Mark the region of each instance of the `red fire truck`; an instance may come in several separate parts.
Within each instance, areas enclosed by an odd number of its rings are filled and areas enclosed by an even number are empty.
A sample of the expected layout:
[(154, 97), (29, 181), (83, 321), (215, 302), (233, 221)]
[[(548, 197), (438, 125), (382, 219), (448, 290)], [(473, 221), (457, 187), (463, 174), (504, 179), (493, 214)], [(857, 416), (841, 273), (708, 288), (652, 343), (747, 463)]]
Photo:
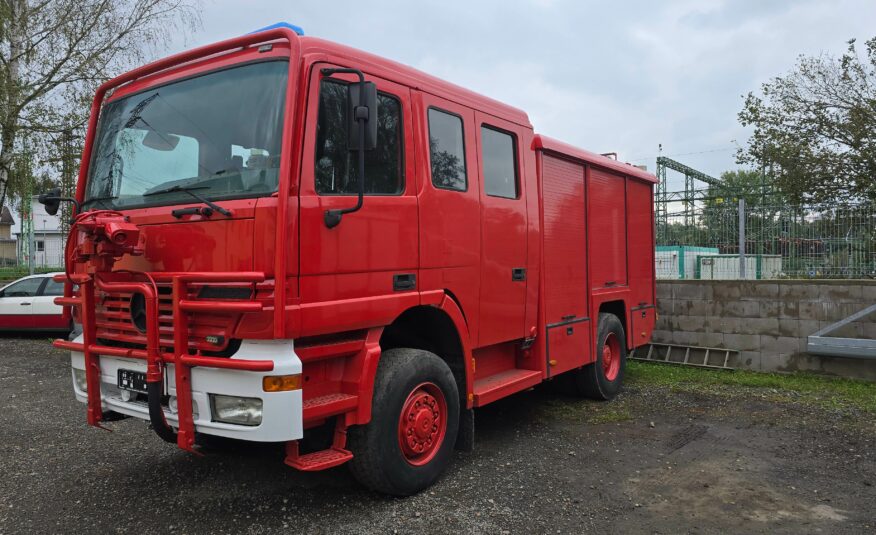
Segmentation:
[(158, 436), (191, 452), (211, 436), (286, 444), (286, 464), (300, 470), (320, 470), (347, 463), (360, 482), (382, 492), (407, 496), (435, 482), (454, 450), (473, 447), (475, 409), (563, 374), (583, 396), (610, 400), (621, 388), (627, 351), (648, 342), (655, 321), (653, 176), (637, 168), (536, 134), (522, 111), (380, 57), (312, 37), (285, 23), (197, 49), (140, 67), (103, 84), (94, 98), (75, 199), (51, 192), (41, 198), (52, 211), (64, 200), (76, 204), (67, 252), (66, 295), (56, 300), (73, 313), (75, 335), (54, 345), (71, 351), (73, 388), (93, 427), (123, 415), (149, 420)]

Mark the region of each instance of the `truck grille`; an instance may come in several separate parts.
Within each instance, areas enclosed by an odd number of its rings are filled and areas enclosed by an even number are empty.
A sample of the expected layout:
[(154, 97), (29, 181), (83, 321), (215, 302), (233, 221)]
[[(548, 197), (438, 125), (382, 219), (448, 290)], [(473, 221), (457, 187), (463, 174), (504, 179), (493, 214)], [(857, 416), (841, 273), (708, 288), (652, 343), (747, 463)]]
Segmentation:
[[(146, 347), (146, 335), (137, 328), (132, 319), (130, 306), (132, 293), (108, 293), (96, 291), (95, 314), (97, 337), (103, 343), (110, 346), (142, 349)], [(211, 353), (220, 353), (228, 348), (230, 338), (240, 314), (231, 315), (227, 314), (217, 315), (199, 313), (190, 316), (189, 327), (189, 352), (200, 351)], [(159, 284), (159, 333), (161, 350), (167, 352), (173, 352), (173, 332), (172, 292), (169, 284)], [(189, 298), (196, 298), (200, 287), (192, 287), (189, 291)], [(207, 335), (221, 343), (211, 343), (206, 341)]]

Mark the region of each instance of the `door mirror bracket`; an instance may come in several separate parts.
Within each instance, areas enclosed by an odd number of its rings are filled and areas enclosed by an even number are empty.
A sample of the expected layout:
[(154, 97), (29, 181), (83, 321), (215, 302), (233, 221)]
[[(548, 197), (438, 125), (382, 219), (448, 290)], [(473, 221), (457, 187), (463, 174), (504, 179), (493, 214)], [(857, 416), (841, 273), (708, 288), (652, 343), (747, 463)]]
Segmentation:
[(365, 168), (365, 151), (376, 149), (377, 127), (377, 96), (376, 85), (372, 82), (366, 82), (361, 70), (349, 68), (325, 68), (320, 71), (324, 76), (329, 77), (334, 74), (344, 73), (357, 75), (360, 81), (348, 86), (348, 150), (358, 152), (357, 193), (357, 202), (355, 206), (349, 208), (326, 210), (323, 221), (328, 229), (336, 227), (340, 222), (344, 214), (356, 212), (363, 206), (364, 200)]

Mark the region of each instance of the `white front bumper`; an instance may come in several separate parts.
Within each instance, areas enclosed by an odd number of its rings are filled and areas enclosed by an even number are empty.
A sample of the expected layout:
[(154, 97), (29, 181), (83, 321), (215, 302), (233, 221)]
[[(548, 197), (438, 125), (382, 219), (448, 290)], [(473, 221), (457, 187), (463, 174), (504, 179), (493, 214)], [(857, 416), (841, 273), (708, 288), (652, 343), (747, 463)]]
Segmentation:
[[(191, 368), (192, 395), (195, 430), (200, 433), (258, 442), (281, 442), (299, 439), (303, 437), (302, 394), (301, 389), (284, 392), (264, 392), (262, 378), (267, 375), (301, 374), (303, 366), (294, 351), (292, 340), (244, 340), (232, 359), (247, 360), (272, 360), (275, 368), (269, 372), (254, 372), (203, 367)], [(117, 382), (119, 368), (146, 373), (146, 360), (101, 356), (99, 360), (101, 371), (101, 394), (103, 409), (142, 419), (149, 420), (148, 407), (145, 401), (124, 401)], [(208, 393), (263, 399), (262, 422), (256, 426), (235, 425), (213, 421)], [(172, 396), (176, 395), (173, 364), (167, 364), (165, 392)], [(71, 364), (74, 369), (84, 370), (84, 355), (80, 352), (71, 351)], [(176, 412), (165, 407), (165, 418), (170, 426), (177, 427), (178, 417)], [(83, 403), (87, 401), (87, 394), (78, 388), (73, 378), (74, 394)], [(81, 343), (81, 335), (75, 340)]]

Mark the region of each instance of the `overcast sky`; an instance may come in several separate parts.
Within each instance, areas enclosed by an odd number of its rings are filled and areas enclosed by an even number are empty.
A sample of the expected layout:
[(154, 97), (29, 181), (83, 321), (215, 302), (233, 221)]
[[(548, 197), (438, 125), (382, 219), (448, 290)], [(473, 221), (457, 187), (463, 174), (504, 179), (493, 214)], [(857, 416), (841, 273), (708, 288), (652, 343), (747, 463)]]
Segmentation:
[[(555, 0), (384, 1), (204, 0), (203, 31), (172, 44), (170, 52), (245, 33), (280, 20), (302, 25), (306, 34), (344, 43), (406, 64), (526, 110), (536, 131), (596, 152), (618, 152), (622, 160), (647, 165), (653, 173), (659, 143), (667, 155), (714, 175), (735, 167), (735, 143), (744, 144), (748, 134), (736, 121), (743, 95), (771, 77), (791, 70), (799, 54), (842, 54), (850, 37), (862, 42), (876, 34), (876, 0), (755, 0), (591, 1)], [(677, 176), (670, 184), (670, 190), (684, 187)]]

